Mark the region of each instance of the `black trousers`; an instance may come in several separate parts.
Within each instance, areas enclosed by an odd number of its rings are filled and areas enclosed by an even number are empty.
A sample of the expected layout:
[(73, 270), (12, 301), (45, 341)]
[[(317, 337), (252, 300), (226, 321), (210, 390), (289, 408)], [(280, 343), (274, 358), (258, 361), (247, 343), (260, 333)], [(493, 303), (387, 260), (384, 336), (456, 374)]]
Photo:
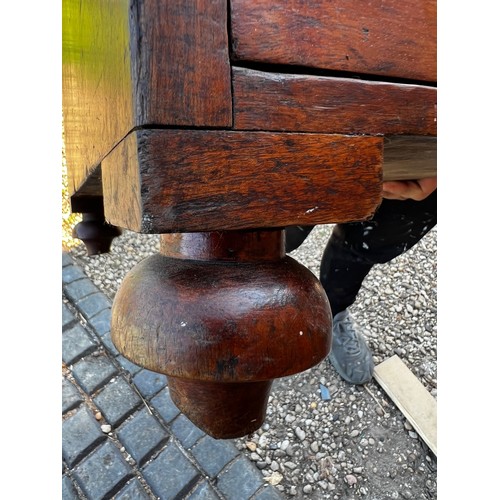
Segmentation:
[[(384, 199), (372, 219), (361, 222), (339, 224), (335, 225), (322, 257), (320, 269), (320, 280), (330, 302), (333, 316), (353, 304), (364, 280), (373, 265), (388, 262), (411, 248), (437, 224), (437, 190), (423, 201), (408, 200), (404, 201)], [(286, 251), (290, 252), (298, 248), (311, 232), (314, 226), (295, 226), (286, 229)]]

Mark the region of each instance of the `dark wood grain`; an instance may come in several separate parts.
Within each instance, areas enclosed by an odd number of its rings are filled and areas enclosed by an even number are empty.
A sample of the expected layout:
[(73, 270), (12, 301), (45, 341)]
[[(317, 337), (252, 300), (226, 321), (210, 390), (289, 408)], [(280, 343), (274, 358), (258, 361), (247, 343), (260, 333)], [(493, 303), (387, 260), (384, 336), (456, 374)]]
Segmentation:
[[(173, 400), (187, 417), (211, 436), (219, 438), (239, 437), (255, 431), (263, 422), (272, 379), (291, 375), (316, 365), (328, 354), (331, 344), (331, 310), (322, 286), (309, 270), (285, 254), (284, 227), (364, 220), (370, 218), (381, 202), (383, 177), (410, 175), (424, 170), (435, 156), (435, 91), (435, 0), (336, 1), (190, 0), (63, 0), (63, 104), (67, 159), (73, 207), (88, 208), (103, 200), (105, 223), (143, 233), (162, 233), (160, 253), (143, 260), (127, 274), (115, 298), (111, 316), (111, 340), (124, 356), (144, 368), (166, 374)], [(102, 210), (89, 210), (80, 237), (103, 243)], [(245, 61), (238, 66), (288, 65), (280, 76), (235, 67), (231, 82), (229, 46), (233, 45), (232, 61)], [(291, 75), (297, 68), (310, 75)], [(236, 122), (233, 126), (233, 83)]]
[(353, 0), (322, 0), (311, 2), (300, 0), (231, 0), (231, 23), (234, 60), (303, 66), (333, 70), (426, 81), (436, 82), (436, 0), (389, 0), (379, 1)]
[(101, 183), (96, 182), (84, 183), (97, 168), (103, 157), (134, 128), (153, 125), (162, 126), (229, 127), (232, 123), (231, 89), (227, 31), (227, 6), (224, 0), (120, 0), (116, 1), (64, 0), (63, 5), (63, 107), (65, 140), (70, 196), (81, 189), (87, 195), (102, 195)]
[(366, 80), (264, 72), (235, 67), (233, 71), (234, 106), (234, 129), (245, 130), (265, 130), (378, 135), (436, 135), (437, 101), (436, 88), (427, 86), (366, 81)]
[(227, 3), (223, 0), (134, 0), (132, 4), (131, 36), (132, 40), (132, 63), (136, 77), (134, 101), (138, 123), (218, 127), (229, 127), (232, 123), (230, 71), (227, 29)]
[(200, 261), (209, 260), (246, 262), (251, 261), (275, 261), (286, 257), (285, 240), (283, 230), (267, 230), (251, 231), (218, 231), (202, 233), (184, 233), (162, 234), (160, 240), (160, 252), (164, 255), (175, 258), (187, 258)]
[(361, 220), (371, 216), (381, 200), (382, 160), (382, 137), (250, 132), (170, 130), (141, 130), (131, 134), (102, 162), (105, 211), (107, 220), (114, 225), (145, 233), (183, 232), (277, 227), (299, 224), (315, 224)]

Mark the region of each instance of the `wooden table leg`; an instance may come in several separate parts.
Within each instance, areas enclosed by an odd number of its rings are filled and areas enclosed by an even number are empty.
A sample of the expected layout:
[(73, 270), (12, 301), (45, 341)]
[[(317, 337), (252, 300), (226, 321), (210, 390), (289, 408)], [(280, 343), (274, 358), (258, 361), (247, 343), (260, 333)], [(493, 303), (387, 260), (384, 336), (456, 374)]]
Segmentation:
[(171, 234), (161, 236), (160, 253), (147, 258), (128, 273), (117, 294), (112, 309), (111, 332), (113, 342), (119, 351), (130, 360), (150, 370), (166, 374), (173, 401), (190, 420), (214, 438), (230, 438), (243, 436), (257, 430), (264, 422), (268, 398), (273, 379), (301, 372), (319, 363), (329, 352), (331, 341), (331, 313), (327, 298), (319, 282), (309, 270), (285, 254), (284, 231), (279, 230), (245, 231)]

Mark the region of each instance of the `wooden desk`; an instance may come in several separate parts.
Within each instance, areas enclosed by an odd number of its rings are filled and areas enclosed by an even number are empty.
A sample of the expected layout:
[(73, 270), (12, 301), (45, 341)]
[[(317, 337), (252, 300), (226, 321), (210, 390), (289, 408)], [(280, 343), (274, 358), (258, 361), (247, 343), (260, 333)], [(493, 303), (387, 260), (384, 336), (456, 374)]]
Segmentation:
[(160, 254), (138, 265), (125, 280), (113, 306), (112, 337), (117, 349), (132, 361), (168, 375), (173, 400), (190, 419), (215, 438), (245, 435), (262, 425), (272, 379), (305, 370), (321, 361), (328, 353), (331, 340), (331, 316), (325, 294), (314, 276), (284, 254), (283, 227), (363, 220), (371, 217), (380, 202), (382, 179), (406, 179), (436, 175), (436, 0), (334, 1), (196, 0), (63, 0), (63, 107), (68, 172), (72, 211), (82, 213), (103, 237), (93, 235), (89, 253), (106, 251), (118, 228), (162, 235)]

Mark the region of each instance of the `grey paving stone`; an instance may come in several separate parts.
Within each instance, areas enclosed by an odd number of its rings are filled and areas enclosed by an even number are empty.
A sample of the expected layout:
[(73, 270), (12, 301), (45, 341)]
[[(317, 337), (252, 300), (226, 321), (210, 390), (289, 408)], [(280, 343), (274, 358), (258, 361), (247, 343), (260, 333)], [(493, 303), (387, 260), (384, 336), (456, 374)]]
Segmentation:
[(94, 500), (106, 498), (119, 490), (132, 476), (132, 470), (129, 464), (125, 460), (115, 445), (112, 442), (108, 441), (101, 446), (82, 461), (73, 471), (73, 475), (80, 486), (89, 499)]
[(84, 391), (88, 394), (91, 394), (106, 384), (112, 377), (118, 373), (116, 366), (112, 363), (106, 355), (102, 354), (98, 356), (87, 356), (74, 364), (72, 372), (75, 378)]
[(168, 386), (161, 391), (153, 398), (150, 401), (153, 407), (155, 408), (166, 423), (169, 423), (176, 417), (180, 414), (180, 410), (177, 407), (172, 400), (170, 396), (170, 392)]
[(89, 320), (100, 312), (111, 307), (110, 303), (107, 297), (102, 293), (99, 292), (88, 295), (81, 299), (76, 302), (75, 305), (85, 318)]
[(64, 286), (64, 290), (67, 297), (74, 303), (86, 296), (100, 291), (88, 278), (85, 279), (79, 279), (68, 284)]
[(125, 370), (132, 375), (134, 375), (140, 371), (143, 368), (133, 363), (126, 358), (122, 355), (119, 355), (115, 358), (122, 367)]
[(62, 267), (64, 267), (68, 265), (73, 265), (74, 263), (74, 262), (69, 253), (63, 251), (62, 254)]
[(108, 383), (93, 399), (94, 403), (99, 407), (107, 421), (114, 427), (118, 426), (142, 404), (142, 401), (135, 391), (121, 375), (114, 380)]
[(246, 457), (242, 456), (237, 459), (225, 469), (221, 473), (218, 478), (217, 487), (226, 498), (245, 499), (250, 498), (263, 484), (262, 476), (252, 463)]
[(90, 322), (91, 325), (96, 332), (100, 337), (110, 332), (111, 316), (111, 309), (104, 309), (93, 317)]
[(62, 445), (63, 457), (67, 464), (71, 467), (77, 462), (86, 454), (106, 438), (93, 415), (87, 407), (83, 406), (77, 412), (62, 423)]
[(213, 478), (232, 460), (239, 455), (239, 452), (232, 441), (226, 440), (217, 440), (207, 435), (198, 441), (191, 451), (196, 460), (209, 477)]
[(202, 430), (197, 427), (184, 415), (180, 414), (171, 424), (171, 429), (174, 434), (185, 448), (188, 449), (192, 446), (202, 437), (206, 435)]
[(79, 500), (79, 497), (75, 487), (71, 479), (67, 476), (63, 476), (62, 481), (62, 500)]
[(88, 354), (89, 354), (97, 348), (97, 344), (85, 330), (81, 324), (77, 323), (76, 325), (62, 334), (62, 358), (65, 363), (69, 365)]
[(281, 500), (285, 498), (279, 491), (274, 488), (270, 485), (265, 485), (257, 494), (256, 493), (252, 499), (253, 500)]
[(73, 313), (69, 308), (63, 301), (62, 303), (62, 327), (63, 329), (70, 325), (71, 323), (76, 321), (76, 319)]
[(183, 498), (183, 495), (191, 489), (199, 478), (199, 472), (182, 453), (174, 443), (170, 443), (154, 460), (143, 469), (143, 475), (155, 494), (163, 500), (170, 500), (176, 498)]
[(64, 377), (62, 380), (62, 414), (64, 414), (71, 410), (75, 408), (83, 401), (82, 397), (75, 386), (71, 382)]
[(144, 408), (134, 415), (117, 430), (117, 437), (138, 464), (142, 466), (149, 457), (167, 441), (168, 435), (166, 431), (156, 418), (152, 415)]
[(69, 265), (62, 268), (62, 283), (66, 285), (74, 281), (87, 278), (85, 274), (78, 266), (74, 265)]
[(149, 500), (150, 497), (137, 478), (135, 478), (131, 481), (116, 494), (113, 498), (113, 500)]
[(119, 352), (114, 345), (111, 339), (111, 335), (109, 331), (107, 332), (101, 336), (101, 340), (105, 346), (106, 348), (113, 357), (117, 356), (120, 354)]
[(219, 500), (219, 497), (214, 491), (207, 481), (203, 481), (198, 485), (194, 488), (194, 490), (185, 497), (190, 500)]
[(136, 374), (133, 378), (134, 383), (144, 397), (148, 399), (157, 393), (166, 386), (167, 382), (166, 375), (154, 372), (146, 369), (142, 369), (141, 371)]

